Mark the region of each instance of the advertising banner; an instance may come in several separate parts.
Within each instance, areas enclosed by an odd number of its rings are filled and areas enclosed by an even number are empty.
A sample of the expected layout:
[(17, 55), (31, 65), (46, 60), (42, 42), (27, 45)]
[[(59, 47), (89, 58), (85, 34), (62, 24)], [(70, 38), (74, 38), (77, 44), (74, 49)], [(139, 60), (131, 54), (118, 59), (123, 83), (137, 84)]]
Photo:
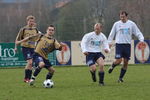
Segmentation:
[(82, 41), (72, 41), (71, 43), (72, 55), (71, 53), (72, 57), (72, 65), (85, 65), (86, 64), (86, 60), (85, 55), (84, 56), (81, 50), (80, 43)]
[(18, 66), (22, 66), (26, 65), (26, 60), (25, 62), (23, 56), (21, 52), (21, 47), (18, 47), (18, 49), (17, 54), (14, 50), (14, 45), (16, 44), (12, 43), (0, 43), (0, 67), (11, 67), (15, 66), (13, 67)]
[(134, 41), (135, 47), (134, 45), (135, 49), (135, 63), (150, 63), (150, 40), (145, 40), (144, 42), (140, 42), (137, 40)]
[(56, 65), (71, 65), (71, 42), (62, 42), (66, 45), (64, 46), (63, 46), (61, 51), (57, 50), (56, 51)]

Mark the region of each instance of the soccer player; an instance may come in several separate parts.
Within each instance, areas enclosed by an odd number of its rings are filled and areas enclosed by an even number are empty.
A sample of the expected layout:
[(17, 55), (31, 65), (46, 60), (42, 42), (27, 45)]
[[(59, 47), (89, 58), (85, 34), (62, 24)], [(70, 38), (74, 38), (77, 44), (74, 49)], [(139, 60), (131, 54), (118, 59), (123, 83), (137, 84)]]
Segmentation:
[(32, 56), (34, 52), (35, 44), (35, 39), (30, 39), (29, 40), (30, 36), (34, 36), (34, 35), (38, 34), (38, 30), (35, 26), (35, 17), (31, 15), (29, 15), (28, 17), (27, 15), (26, 22), (27, 20), (27, 25), (20, 29), (20, 30), (16, 38), (15, 45), (15, 51), (17, 51), (17, 45), (20, 44), (21, 44), (22, 48), (22, 51), (24, 58), (27, 62), (25, 69), (25, 73), (24, 82), (29, 82), (32, 72)]
[(113, 43), (111, 43), (115, 35), (116, 52), (115, 53), (115, 60), (110, 67), (108, 71), (108, 73), (111, 73), (115, 67), (121, 63), (123, 59), (123, 65), (121, 69), (120, 74), (118, 81), (119, 82), (123, 82), (123, 78), (127, 70), (128, 66), (128, 61), (130, 60), (131, 50), (131, 44), (132, 34), (134, 34), (142, 43), (144, 40), (144, 38), (142, 34), (135, 23), (132, 21), (128, 19), (128, 13), (126, 11), (122, 11), (118, 14), (120, 15), (120, 20), (114, 23), (114, 24), (108, 38), (109, 45), (111, 48), (112, 44)]
[(83, 53), (86, 57), (86, 62), (89, 67), (90, 67), (90, 71), (92, 78), (93, 82), (94, 82), (98, 81), (96, 79), (96, 63), (98, 64), (99, 68), (99, 73), (98, 71), (99, 79), (99, 85), (104, 86), (104, 61), (105, 57), (102, 53), (101, 47), (103, 47), (104, 50), (107, 54), (110, 51), (106, 36), (101, 32), (102, 30), (102, 24), (98, 23), (97, 22), (94, 26), (94, 31), (86, 34), (84, 36), (82, 39), (81, 44), (81, 48)]
[(49, 71), (47, 75), (46, 74), (46, 79), (51, 79), (54, 73), (54, 71), (55, 71), (50, 62), (48, 59), (48, 54), (54, 51), (55, 50), (61, 50), (64, 45), (63, 43), (58, 43), (58, 41), (53, 37), (55, 29), (53, 25), (50, 25), (47, 29), (46, 33), (45, 35), (41, 35), (37, 36), (38, 39), (37, 44), (35, 48), (35, 53), (33, 57), (33, 60), (35, 64), (35, 66), (37, 66), (32, 76), (30, 81), (30, 85), (34, 85), (35, 79), (40, 72), (42, 68), (46, 68)]

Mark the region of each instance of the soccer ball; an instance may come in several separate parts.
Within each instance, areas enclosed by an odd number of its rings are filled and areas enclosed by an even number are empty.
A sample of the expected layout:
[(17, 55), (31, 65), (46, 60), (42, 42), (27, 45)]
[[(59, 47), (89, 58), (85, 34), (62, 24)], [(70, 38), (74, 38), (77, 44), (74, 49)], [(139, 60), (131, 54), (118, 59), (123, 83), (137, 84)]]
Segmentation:
[(43, 82), (43, 86), (46, 88), (53, 88), (54, 84), (54, 82), (52, 80), (48, 79)]

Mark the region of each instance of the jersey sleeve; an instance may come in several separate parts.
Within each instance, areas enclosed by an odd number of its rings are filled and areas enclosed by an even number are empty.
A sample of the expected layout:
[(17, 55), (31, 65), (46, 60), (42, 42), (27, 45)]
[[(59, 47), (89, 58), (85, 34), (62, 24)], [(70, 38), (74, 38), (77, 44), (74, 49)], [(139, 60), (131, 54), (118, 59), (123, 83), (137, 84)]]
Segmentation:
[(116, 33), (116, 24), (114, 24), (109, 35), (108, 40), (109, 45), (110, 44), (114, 38), (114, 37)]
[(23, 39), (23, 29), (22, 27), (18, 33), (17, 37), (16, 38), (17, 41), (19, 41)]
[(86, 46), (87, 44), (88, 38), (87, 34), (85, 35), (84, 35), (81, 41), (81, 46), (82, 52), (87, 52)]
[(134, 22), (132, 28), (133, 26), (132, 31), (132, 32), (140, 41), (144, 41), (144, 36), (143, 35), (135, 23)]
[(59, 42), (55, 39), (54, 45), (56, 49), (59, 49), (61, 46)]
[(106, 48), (109, 52), (110, 51), (109, 44), (108, 46), (108, 41), (105, 35), (104, 37), (103, 43), (103, 47), (104, 51)]

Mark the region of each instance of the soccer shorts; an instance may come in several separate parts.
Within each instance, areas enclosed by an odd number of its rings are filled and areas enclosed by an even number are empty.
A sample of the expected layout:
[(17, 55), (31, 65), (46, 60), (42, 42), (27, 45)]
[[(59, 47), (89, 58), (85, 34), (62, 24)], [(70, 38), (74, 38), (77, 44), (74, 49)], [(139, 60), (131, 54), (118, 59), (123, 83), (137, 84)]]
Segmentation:
[(43, 67), (48, 68), (52, 66), (52, 65), (49, 60), (48, 60), (44, 58), (40, 55), (38, 53), (34, 53), (33, 58), (33, 62), (36, 68), (38, 66), (40, 62), (44, 62), (45, 64), (45, 66)]
[(94, 65), (96, 63), (97, 59), (99, 59), (101, 56), (104, 60), (105, 58), (105, 56), (100, 52), (89, 52), (89, 53), (86, 57), (86, 64), (89, 66)]
[(22, 47), (22, 52), (25, 60), (27, 60), (32, 59), (34, 52), (34, 48)]
[(129, 44), (116, 44), (116, 48), (115, 57), (116, 59), (125, 58), (129, 60), (130, 60), (131, 50), (131, 45)]

